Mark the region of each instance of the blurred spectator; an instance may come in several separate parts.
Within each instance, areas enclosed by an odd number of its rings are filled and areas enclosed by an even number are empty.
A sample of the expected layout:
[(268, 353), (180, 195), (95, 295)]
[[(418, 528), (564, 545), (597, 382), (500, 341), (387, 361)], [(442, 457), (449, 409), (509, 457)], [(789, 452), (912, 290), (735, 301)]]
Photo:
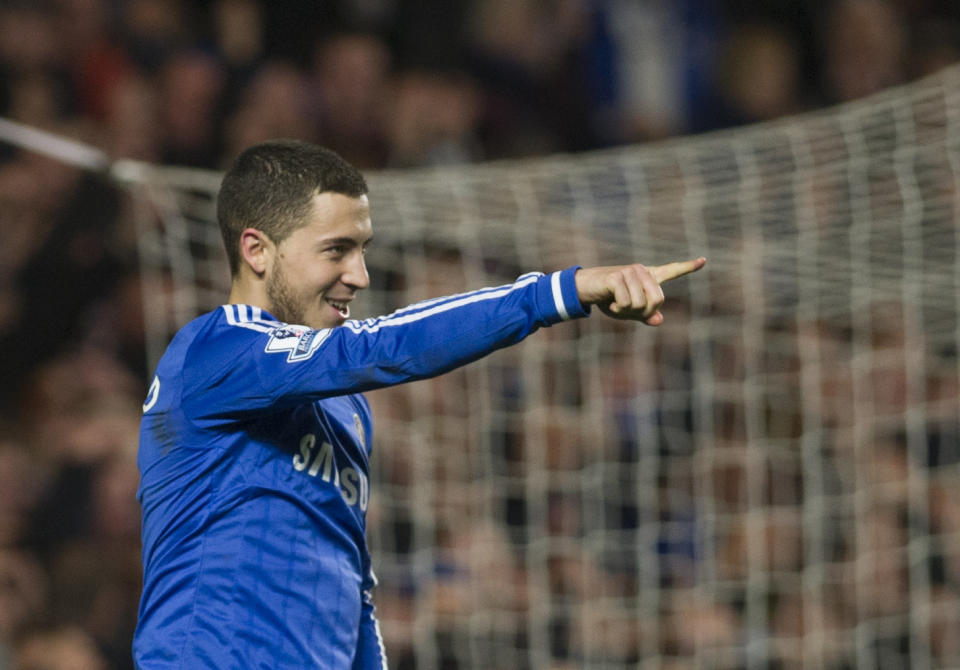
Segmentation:
[(159, 76), (160, 92), (160, 121), (162, 132), (162, 160), (168, 163), (200, 167), (216, 167), (219, 155), (221, 98), (226, 78), (223, 66), (217, 59), (198, 51), (182, 51), (170, 56), (160, 68)]
[(386, 165), (397, 168), (434, 166), (469, 163), (480, 159), (481, 150), (477, 135), (477, 128), (480, 116), (478, 90), (468, 77), (453, 73), (417, 71), (408, 71), (398, 74), (393, 84), (392, 108), (394, 113), (387, 123), (387, 136), (390, 149)]
[(671, 592), (663, 606), (666, 616), (666, 625), (664, 629), (664, 644), (669, 656), (675, 654), (684, 658), (698, 652), (718, 661), (718, 667), (738, 667), (742, 665), (742, 659), (723, 659), (722, 653), (734, 648), (735, 642), (740, 633), (739, 619), (735, 610), (730, 604), (713, 600), (694, 589)]
[(109, 668), (120, 670), (132, 669), (130, 646), (136, 622), (141, 578), (139, 542), (118, 542), (114, 540), (95, 539), (70, 542), (63, 545), (56, 553), (48, 569), (51, 575), (50, 606), (52, 612), (51, 621), (57, 625), (76, 627), (91, 639), (109, 664)]
[(228, 88), (235, 89), (242, 85), (265, 55), (263, 28), (264, 13), (262, 5), (255, 0), (217, 0), (212, 8), (213, 40), (217, 53), (229, 73)]
[(9, 101), (7, 113), (13, 119), (37, 127), (52, 129), (62, 115), (65, 95), (61, 81), (50, 73), (42, 70), (33, 70), (10, 77), (8, 84)]
[(15, 437), (23, 428), (13, 425), (4, 425), (4, 437), (0, 438), (0, 490), (3, 494), (0, 498), (0, 547), (15, 547), (21, 545), (29, 536), (29, 517), (44, 482), (44, 471), (25, 445)]
[(825, 92), (828, 102), (843, 102), (857, 99), (903, 82), (907, 65), (907, 37), (904, 24), (895, 5), (889, 0), (839, 0), (826, 15), (823, 30)]
[(24, 634), (33, 626), (38, 624), (47, 613), (47, 578), (45, 572), (33, 556), (25, 552), (13, 549), (0, 548), (0, 629), (0, 663), (9, 663), (18, 637)]
[(131, 668), (129, 647), (135, 622), (140, 578), (139, 517), (135, 499), (138, 477), (135, 461), (142, 384), (115, 360), (93, 350), (58, 357), (36, 371), (30, 378), (22, 405), (23, 424), (34, 461), (33, 489), (20, 497), (27, 525), (18, 544), (31, 548), (49, 579), (49, 610), (42, 611), (41, 623), (76, 626), (91, 638), (112, 669)]
[(605, 8), (605, 16), (613, 41), (615, 71), (609, 73), (615, 80), (615, 108), (608, 122), (620, 125), (621, 138), (628, 141), (637, 141), (679, 134), (685, 127), (685, 113), (682, 56), (686, 48), (679, 9), (673, 2), (635, 2), (631, 0), (610, 0), (599, 4)]
[(754, 23), (738, 26), (724, 44), (717, 80), (726, 117), (718, 119), (718, 126), (738, 125), (780, 118), (801, 111), (800, 93), (803, 89), (800, 83), (801, 65), (800, 54), (790, 35), (775, 24)]
[(90, 637), (82, 631), (74, 627), (63, 627), (50, 630), (37, 630), (25, 636), (18, 646), (11, 670), (105, 670), (109, 667)]
[(149, 74), (154, 74), (174, 55), (181, 49), (191, 46), (191, 42), (195, 39), (195, 26), (188, 11), (189, 6), (181, 0), (129, 0), (118, 5), (119, 17), (119, 31), (124, 49), (138, 68)]
[(135, 268), (123, 267), (122, 274), (110, 293), (92, 307), (85, 322), (84, 336), (81, 349), (101, 352), (127, 369), (140, 381), (148, 378), (144, 316), (144, 288), (141, 283), (141, 278)]
[(80, 114), (110, 125), (109, 113), (114, 90), (125, 79), (132, 75), (134, 67), (130, 54), (118, 43), (111, 22), (111, 8), (106, 0), (61, 0), (62, 13), (58, 26), (67, 56), (67, 66), (76, 99), (77, 110)]
[[(0, 198), (8, 197), (13, 207), (5, 212), (11, 232), (24, 235), (23, 243), (10, 248), (9, 264), (0, 274), (15, 293), (7, 326), (0, 334), (0, 341), (6, 354), (0, 362), (4, 378), (13, 381), (4, 385), (0, 405), (9, 405), (31, 368), (71, 346), (79, 338), (85, 312), (99, 298), (108, 293), (119, 267), (110, 236), (117, 210), (117, 192), (96, 176), (87, 176), (54, 160), (24, 153), (17, 161), (0, 170)], [(2, 182), (9, 177), (8, 191)]]
[(382, 167), (387, 163), (389, 148), (385, 128), (388, 117), (387, 81), (391, 63), (391, 57), (386, 43), (374, 34), (345, 32), (319, 41), (314, 51), (310, 75), (313, 97), (311, 111), (320, 142), (338, 152), (353, 164), (363, 169)]
[(9, 75), (20, 75), (32, 72), (57, 73), (62, 63), (62, 48), (64, 44), (57, 32), (59, 27), (55, 7), (52, 3), (42, 2), (13, 2), (4, 4), (0, 11), (0, 59)]
[(540, 3), (530, 0), (487, 0), (474, 4), (469, 25), (470, 62), (472, 70), (484, 94), (483, 141), (489, 153), (495, 156), (518, 157), (564, 150), (580, 150), (594, 146), (588, 102), (590, 95), (583, 58), (589, 23), (584, 4), (575, 0), (550, 0)]
[(105, 123), (103, 144), (112, 157), (158, 162), (161, 157), (163, 135), (160, 122), (158, 95), (153, 88), (149, 79), (136, 72), (121, 77), (110, 90), (103, 102)]
[(266, 61), (253, 75), (246, 86), (235, 110), (227, 120), (223, 156), (227, 162), (251, 144), (278, 137), (294, 137), (306, 140), (314, 139), (314, 124), (308, 113), (307, 81), (303, 73), (292, 65), (281, 61)]
[[(223, 65), (225, 77), (222, 91), (221, 110), (224, 124), (229, 124), (229, 115), (234, 112), (247, 85), (268, 57), (264, 31), (265, 11), (263, 4), (258, 0), (215, 0), (210, 9), (208, 47)], [(228, 139), (225, 139), (224, 153), (228, 156), (232, 155)], [(229, 162), (228, 158), (220, 155), (218, 163)], [(230, 133), (225, 127), (224, 132)]]

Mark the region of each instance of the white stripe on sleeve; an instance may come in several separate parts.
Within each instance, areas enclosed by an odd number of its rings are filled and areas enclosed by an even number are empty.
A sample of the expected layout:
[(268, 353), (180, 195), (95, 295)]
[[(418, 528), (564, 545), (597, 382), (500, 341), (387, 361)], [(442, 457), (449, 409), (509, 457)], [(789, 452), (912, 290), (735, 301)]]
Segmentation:
[[(256, 322), (250, 321), (246, 311), (247, 306), (243, 305), (227, 304), (222, 306), (224, 312), (229, 325), (241, 327), (264, 333), (272, 332), (278, 324), (274, 324), (264, 321)], [(262, 313), (255, 307), (255, 313)]]
[[(445, 302), (429, 301), (434, 306), (415, 312), (409, 312), (410, 308), (399, 310), (390, 316), (362, 321), (348, 321), (343, 324), (353, 332), (358, 333), (365, 331), (372, 333), (376, 332), (382, 328), (402, 325), (415, 322), (428, 317), (478, 302), (500, 298), (508, 294), (538, 281), (540, 275), (530, 274), (513, 284), (493, 289), (484, 289), (476, 292), (461, 294), (452, 298), (444, 298)], [(415, 307), (424, 307), (422, 303)]]
[(561, 319), (565, 321), (571, 319), (564, 303), (560, 281), (561, 272), (554, 272), (551, 276), (551, 287), (556, 309)]

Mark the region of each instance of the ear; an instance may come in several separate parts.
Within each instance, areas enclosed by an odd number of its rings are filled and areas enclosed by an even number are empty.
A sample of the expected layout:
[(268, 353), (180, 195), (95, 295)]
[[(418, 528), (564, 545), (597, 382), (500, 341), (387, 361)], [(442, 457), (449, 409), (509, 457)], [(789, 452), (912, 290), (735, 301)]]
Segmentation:
[(240, 235), (240, 249), (241, 261), (245, 264), (258, 276), (262, 276), (269, 266), (270, 258), (275, 250), (275, 246), (271, 239), (260, 230), (253, 228), (246, 228)]

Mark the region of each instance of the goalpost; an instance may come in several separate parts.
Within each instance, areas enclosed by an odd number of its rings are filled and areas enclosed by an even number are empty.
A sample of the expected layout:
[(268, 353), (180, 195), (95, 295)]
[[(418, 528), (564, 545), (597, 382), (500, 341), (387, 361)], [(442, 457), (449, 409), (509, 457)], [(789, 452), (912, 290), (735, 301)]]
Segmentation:
[[(369, 527), (379, 584), (376, 599), (392, 667), (426, 669), (706, 668), (915, 669), (960, 666), (960, 254), (960, 68), (846, 106), (763, 125), (650, 145), (530, 160), (369, 175), (376, 242), (367, 255), (373, 284), (354, 312), (366, 317), (429, 297), (511, 280), (524, 271), (634, 261), (654, 263), (707, 255), (704, 271), (666, 285), (665, 324), (655, 329), (598, 318), (547, 329), (517, 346), (440, 378), (371, 393), (376, 428)], [(214, 216), (217, 173), (120, 163), (110, 170), (136, 197), (151, 364), (180, 324), (226, 299), (229, 279)]]

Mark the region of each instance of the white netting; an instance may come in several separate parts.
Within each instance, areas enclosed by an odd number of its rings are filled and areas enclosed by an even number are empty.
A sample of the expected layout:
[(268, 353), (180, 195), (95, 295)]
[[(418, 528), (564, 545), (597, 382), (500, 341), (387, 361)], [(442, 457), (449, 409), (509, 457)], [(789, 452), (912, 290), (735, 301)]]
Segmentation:
[[(857, 104), (778, 123), (650, 146), (488, 165), (369, 175), (376, 242), (368, 257), (374, 284), (356, 314), (382, 313), (415, 300), (510, 280), (523, 271), (626, 261), (657, 262), (707, 255), (707, 269), (667, 285), (666, 323), (658, 330), (596, 318), (543, 331), (519, 346), (436, 380), (372, 393), (377, 428), (370, 537), (381, 582), (376, 601), (394, 668), (939, 668), (960, 666), (960, 432), (958, 200), (960, 173), (960, 70), (950, 71)], [(138, 192), (151, 356), (156, 358), (180, 323), (225, 299), (228, 278), (212, 211), (218, 174), (139, 168), (121, 175)]]

